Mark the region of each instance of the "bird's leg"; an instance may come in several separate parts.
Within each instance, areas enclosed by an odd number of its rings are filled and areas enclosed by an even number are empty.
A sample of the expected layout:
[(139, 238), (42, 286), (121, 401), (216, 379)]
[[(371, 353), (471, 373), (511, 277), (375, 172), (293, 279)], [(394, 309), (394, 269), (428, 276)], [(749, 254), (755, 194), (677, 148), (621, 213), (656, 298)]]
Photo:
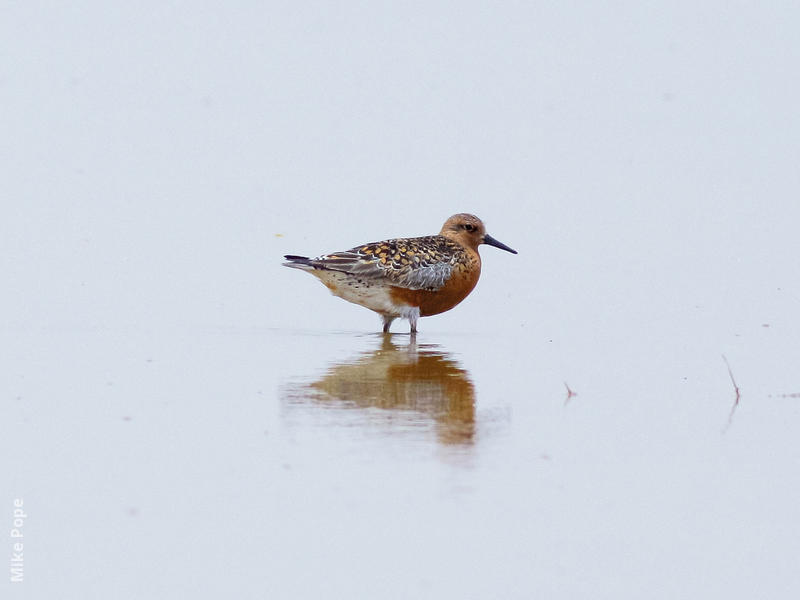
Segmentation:
[(382, 315), (383, 323), (383, 333), (389, 333), (391, 324), (395, 318), (396, 317), (392, 317), (384, 315), (383, 317)]
[(413, 337), (417, 332), (417, 326), (418, 314), (413, 314), (409, 317), (410, 327), (410, 333)]

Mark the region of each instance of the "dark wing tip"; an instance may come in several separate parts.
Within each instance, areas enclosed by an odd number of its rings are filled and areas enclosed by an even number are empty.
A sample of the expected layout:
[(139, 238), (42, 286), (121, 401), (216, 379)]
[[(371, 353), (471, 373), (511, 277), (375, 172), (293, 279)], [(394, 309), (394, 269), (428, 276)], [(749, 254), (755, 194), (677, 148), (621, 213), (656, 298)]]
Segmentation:
[(282, 263), (283, 266), (305, 270), (309, 270), (314, 268), (310, 258), (302, 256), (294, 255), (284, 255), (284, 258), (288, 260)]

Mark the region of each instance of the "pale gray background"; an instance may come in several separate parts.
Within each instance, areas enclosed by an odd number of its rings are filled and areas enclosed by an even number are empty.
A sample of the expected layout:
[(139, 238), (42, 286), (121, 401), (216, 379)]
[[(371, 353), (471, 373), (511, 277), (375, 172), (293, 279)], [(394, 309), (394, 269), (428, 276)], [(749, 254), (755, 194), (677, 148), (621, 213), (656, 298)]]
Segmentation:
[[(800, 8), (794, 2), (206, 3), (3, 2), (0, 14), (0, 272), (2, 529), (10, 528), (12, 499), (23, 496), (28, 513), (25, 584), (0, 586), (26, 598), (534, 598), (796, 598), (800, 593), (799, 461), (800, 217)], [(317, 254), (391, 236), (434, 234), (448, 215), (465, 210), (480, 215), (493, 236), (520, 251), (518, 257), (484, 247), (484, 275), (474, 294), (453, 312), (421, 322), (421, 338), (459, 362), (476, 386), (478, 437), (470, 448), (444, 448), (429, 431), (286, 403), (285, 390), (379, 345), (377, 316), (336, 299), (309, 276), (278, 266), (283, 253)], [(734, 394), (722, 354), (726, 354), (744, 396), (730, 428), (725, 429)], [(579, 395), (563, 407), (565, 379)], [(0, 555), (11, 554), (7, 534)]]

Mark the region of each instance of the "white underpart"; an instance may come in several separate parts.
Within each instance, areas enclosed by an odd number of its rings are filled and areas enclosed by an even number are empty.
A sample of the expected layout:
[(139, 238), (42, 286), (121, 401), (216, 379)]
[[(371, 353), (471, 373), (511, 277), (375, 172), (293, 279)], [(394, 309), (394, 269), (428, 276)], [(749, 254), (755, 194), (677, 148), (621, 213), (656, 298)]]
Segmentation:
[(348, 301), (368, 308), (382, 315), (388, 315), (392, 317), (408, 319), (414, 325), (419, 317), (419, 308), (394, 302), (391, 297), (388, 287), (379, 283), (373, 282), (368, 279), (339, 272), (322, 270), (310, 271), (326, 284), (336, 286), (331, 291), (336, 296)]

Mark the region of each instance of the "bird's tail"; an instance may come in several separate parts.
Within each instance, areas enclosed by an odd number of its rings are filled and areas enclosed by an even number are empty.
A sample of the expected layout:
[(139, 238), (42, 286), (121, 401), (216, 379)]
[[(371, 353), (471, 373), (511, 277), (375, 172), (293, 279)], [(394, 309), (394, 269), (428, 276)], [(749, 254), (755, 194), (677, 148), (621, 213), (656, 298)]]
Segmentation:
[(305, 270), (313, 270), (314, 268), (309, 257), (300, 256), (294, 255), (285, 255), (284, 258), (288, 260), (282, 263), (283, 266)]

